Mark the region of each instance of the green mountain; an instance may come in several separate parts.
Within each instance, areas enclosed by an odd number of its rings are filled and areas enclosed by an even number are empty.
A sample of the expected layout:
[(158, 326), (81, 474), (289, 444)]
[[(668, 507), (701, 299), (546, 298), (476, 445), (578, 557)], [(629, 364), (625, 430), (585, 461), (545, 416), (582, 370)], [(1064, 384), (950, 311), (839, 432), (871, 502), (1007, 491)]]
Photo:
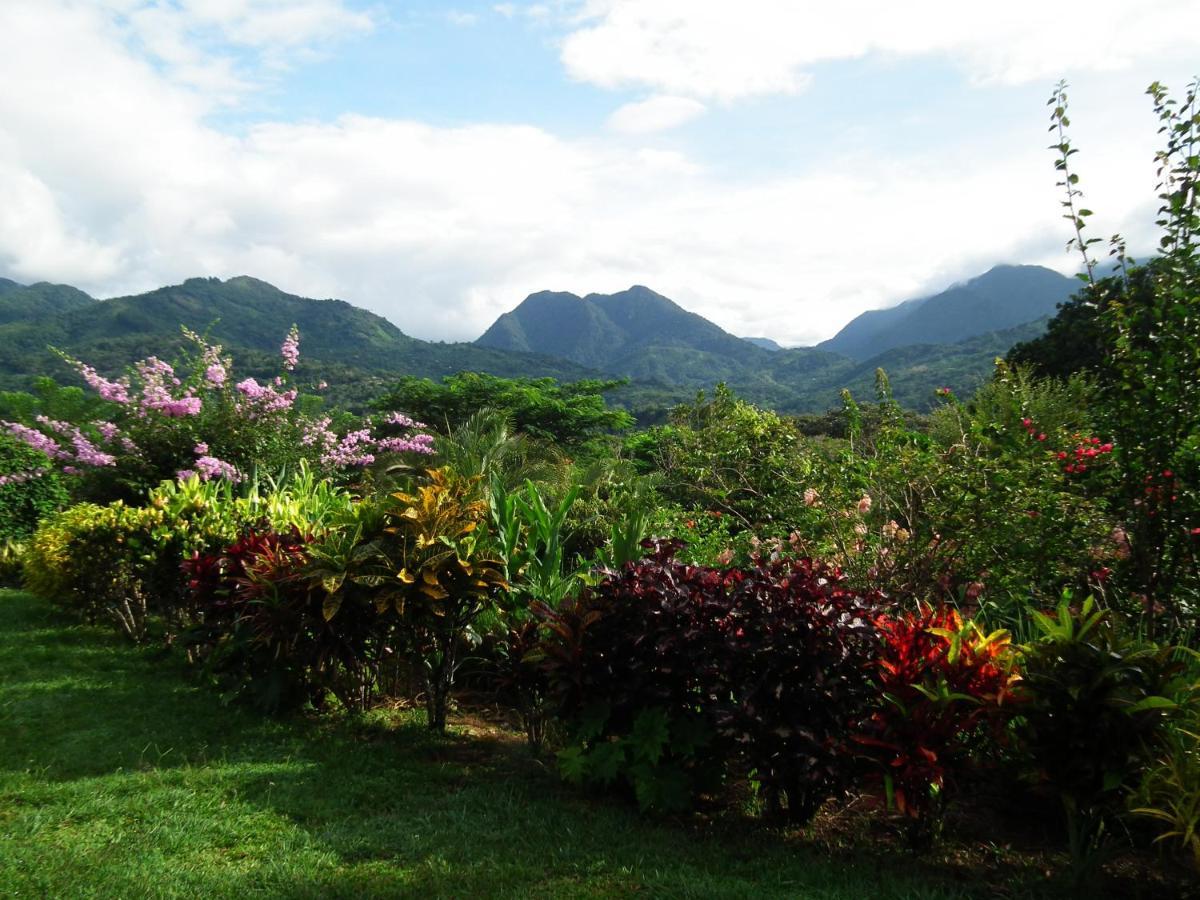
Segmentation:
[(936, 295), (858, 317), (835, 338), (813, 348), (782, 348), (767, 339), (740, 339), (645, 287), (636, 286), (617, 294), (580, 296), (563, 292), (537, 292), (497, 320), (476, 343), (481, 346), (539, 352), (562, 357), (633, 381), (617, 398), (651, 395), (681, 398), (697, 388), (709, 388), (721, 380), (742, 396), (785, 412), (821, 411), (839, 403), (841, 389), (848, 388), (857, 396), (873, 397), (876, 368), (887, 370), (897, 400), (915, 409), (929, 408), (936, 388), (947, 386), (962, 395), (972, 392), (1013, 344), (1036, 336), (1044, 330), (1046, 318), (1075, 287), (1073, 280), (1036, 266), (998, 266), (982, 276)]
[(38, 320), (50, 315), (90, 306), (97, 302), (84, 292), (67, 285), (56, 285), (43, 282), (28, 286), (0, 277), (0, 325), (15, 322)]
[[(0, 388), (23, 388), (35, 374), (67, 375), (68, 369), (47, 347), (52, 346), (91, 363), (102, 372), (114, 373), (148, 354), (169, 357), (184, 346), (180, 325), (205, 334), (235, 356), (239, 371), (261, 375), (278, 369), (278, 347), (291, 324), (297, 324), (301, 333), (302, 369), (333, 384), (350, 384), (401, 373), (435, 378), (467, 369), (505, 376), (549, 376), (571, 381), (596, 374), (569, 361), (526, 353), (508, 353), (469, 344), (447, 344), (422, 341), (405, 335), (388, 320), (340, 300), (316, 300), (288, 294), (258, 279), (243, 276), (227, 279), (197, 278), (139, 295), (96, 301), (71, 288), (36, 285), (27, 288), (6, 280), (0, 286)], [(31, 298), (44, 297), (40, 308)]]
[(37, 374), (70, 380), (70, 369), (48, 349), (50, 345), (85, 360), (110, 376), (149, 354), (172, 358), (185, 347), (180, 325), (205, 334), (235, 357), (238, 373), (259, 377), (279, 370), (279, 345), (292, 322), (300, 328), (302, 358), (297, 374), (302, 383), (323, 378), (331, 384), (330, 400), (357, 408), (388, 389), (397, 374), (436, 378), (462, 371), (481, 371), (505, 377), (552, 377), (565, 381), (608, 376), (628, 377), (632, 382), (610, 396), (646, 421), (661, 417), (664, 409), (722, 381), (750, 400), (789, 413), (820, 412), (838, 404), (843, 387), (860, 397), (872, 397), (876, 367), (887, 370), (898, 401), (914, 409), (929, 408), (936, 387), (947, 386), (965, 396), (990, 374), (993, 361), (1017, 342), (1034, 338), (1044, 331), (1045, 319), (941, 344), (929, 338), (858, 359), (820, 347), (768, 349), (734, 336), (644, 286), (611, 295), (535, 294), (497, 321), (476, 343), (433, 343), (412, 338), (382, 317), (338, 300), (317, 300), (288, 294), (260, 280), (244, 276), (230, 279), (197, 278), (139, 295), (97, 301), (67, 285), (22, 285), (0, 278), (0, 389), (24, 389)]
[(979, 276), (933, 296), (910, 300), (888, 309), (868, 311), (855, 318), (833, 337), (817, 346), (862, 361), (893, 348), (926, 344), (952, 344), (978, 336), (1011, 328), (1055, 314), (1058, 305), (1068, 299), (1080, 287), (1077, 281), (1040, 266), (999, 265)]
[(583, 298), (571, 293), (545, 291), (530, 295), (512, 311), (504, 314), (475, 342), (478, 346), (509, 350), (533, 351), (564, 358), (586, 366), (633, 377), (656, 377), (646, 370), (647, 358), (662, 350), (698, 351), (733, 358), (746, 354), (759, 360), (766, 351), (730, 334), (709, 321), (644, 286), (635, 286), (612, 295), (590, 294)]

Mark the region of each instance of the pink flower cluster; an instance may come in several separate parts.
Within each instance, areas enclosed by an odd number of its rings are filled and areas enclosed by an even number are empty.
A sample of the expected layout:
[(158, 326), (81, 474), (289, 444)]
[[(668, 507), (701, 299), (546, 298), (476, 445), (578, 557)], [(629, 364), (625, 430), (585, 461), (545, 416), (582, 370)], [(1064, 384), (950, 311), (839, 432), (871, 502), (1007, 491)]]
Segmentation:
[(299, 334), (297, 326), (293, 324), (280, 349), (284, 367), (289, 372), (294, 370), (299, 360)]
[(193, 451), (197, 457), (193, 468), (179, 470), (176, 474), (177, 480), (184, 481), (197, 476), (202, 482), (217, 479), (223, 479), (233, 482), (242, 481), (242, 475), (234, 465), (210, 455), (208, 444), (204, 442), (196, 443)]
[(87, 383), (102, 399), (124, 405), (130, 403), (129, 384), (127, 379), (112, 381), (104, 378), (94, 368), (76, 360), (71, 360), (72, 364)]
[(248, 378), (236, 384), (236, 389), (241, 395), (243, 401), (239, 405), (239, 411), (251, 416), (256, 416), (268, 413), (290, 409), (298, 394), (293, 388), (279, 393), (273, 385), (261, 385), (253, 378)]
[(93, 427), (99, 431), (104, 441), (111, 442), (118, 438), (119, 432), (119, 426), (111, 422), (98, 420), (91, 423)]
[(433, 443), (434, 439), (432, 435), (425, 433), (421, 433), (408, 437), (400, 436), (376, 439), (376, 447), (380, 452), (399, 453), (409, 452), (428, 455), (434, 452)]
[[(433, 454), (433, 436), (426, 433), (378, 438), (372, 436), (370, 427), (349, 432), (340, 439), (330, 428), (331, 420), (327, 417), (306, 423), (301, 440), (301, 445), (315, 447), (321, 451), (320, 461), (324, 465), (334, 467), (363, 466), (371, 465), (380, 453), (413, 453), (425, 455)], [(385, 424), (408, 428), (424, 426), (401, 413), (393, 413), (381, 421)]]
[(0, 474), (0, 487), (25, 483), (44, 476), (48, 470), (42, 467), (31, 470), (9, 474)]
[(0, 425), (11, 435), (34, 449), (43, 452), (52, 459), (64, 462), (63, 471), (71, 475), (80, 471), (79, 467), (105, 467), (115, 465), (116, 460), (114, 456), (101, 450), (78, 428), (68, 423), (50, 419), (45, 416), (38, 416), (36, 422), (57, 436), (52, 436), (40, 430), (17, 423), (4, 421)]
[(180, 387), (181, 383), (171, 365), (154, 357), (150, 357), (136, 364), (136, 368), (142, 384), (140, 407), (140, 414), (144, 415), (151, 410), (156, 411), (170, 418), (181, 418), (198, 415), (202, 407), (202, 399), (194, 395), (194, 389), (188, 388), (181, 397), (174, 397), (171, 387)]
[(382, 424), (408, 428), (423, 428), (427, 427), (424, 423), (416, 421), (403, 413), (396, 411), (388, 414), (382, 420)]
[(374, 462), (376, 458), (374, 451), (377, 447), (369, 429), (360, 429), (346, 434), (333, 448), (322, 455), (321, 462), (326, 465), (335, 467), (366, 466)]

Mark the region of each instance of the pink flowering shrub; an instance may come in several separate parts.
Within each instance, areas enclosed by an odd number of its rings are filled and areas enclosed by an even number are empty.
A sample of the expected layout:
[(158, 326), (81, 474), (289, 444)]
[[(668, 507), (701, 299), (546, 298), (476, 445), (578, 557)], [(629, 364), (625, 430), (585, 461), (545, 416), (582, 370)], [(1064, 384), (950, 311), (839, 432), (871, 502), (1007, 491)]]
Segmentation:
[[(0, 431), (46, 455), (60, 473), (80, 476), (77, 493), (96, 499), (139, 497), (162, 480), (242, 480), (257, 470), (273, 474), (295, 469), (302, 459), (323, 476), (336, 476), (351, 468), (367, 466), (386, 454), (432, 454), (432, 437), (418, 430), (424, 426), (396, 412), (343, 433), (334, 430), (332, 418), (308, 415), (296, 407), (301, 388), (290, 380), (299, 360), (300, 331), (293, 325), (281, 346), (281, 375), (261, 384), (256, 378), (233, 379), (232, 361), (199, 335), (184, 329), (195, 350), (177, 367), (153, 355), (136, 363), (121, 378), (109, 379), (84, 362), (65, 357), (87, 386), (110, 406), (104, 418), (86, 422), (64, 422), (40, 416), (26, 422), (0, 421)], [(36, 478), (40, 467), (32, 467), (20, 477)]]
[(0, 543), (22, 540), (32, 533), (39, 520), (65, 504), (67, 495), (60, 478), (53, 470), (53, 464), (44, 454), (9, 436), (0, 435)]

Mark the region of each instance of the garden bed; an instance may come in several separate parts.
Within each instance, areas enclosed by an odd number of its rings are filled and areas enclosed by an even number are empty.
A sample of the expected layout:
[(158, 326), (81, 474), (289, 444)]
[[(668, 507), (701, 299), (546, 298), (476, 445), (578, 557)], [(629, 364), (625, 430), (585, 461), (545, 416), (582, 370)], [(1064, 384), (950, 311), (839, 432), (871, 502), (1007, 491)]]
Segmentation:
[[(430, 736), (419, 710), (377, 710), (361, 715), (265, 719), (229, 705), (192, 680), (182, 661), (157, 649), (134, 649), (104, 629), (78, 626), (27, 594), (0, 592), (0, 893), (18, 896), (300, 896), (611, 896), (893, 898), (1062, 896), (1065, 855), (1040, 843), (1042, 831), (1013, 834), (1012, 823), (954, 818), (946, 845), (919, 860), (887, 840), (887, 826), (855, 804), (828, 807), (804, 832), (768, 829), (733, 812), (650, 822), (619, 801), (589, 797), (562, 785), (552, 767), (530, 757), (521, 739), (481, 711), (452, 716), (449, 736)], [(1105, 882), (1112, 896), (1159, 898), (1198, 896), (1183, 870), (1158, 857), (1131, 857), (1110, 863)]]

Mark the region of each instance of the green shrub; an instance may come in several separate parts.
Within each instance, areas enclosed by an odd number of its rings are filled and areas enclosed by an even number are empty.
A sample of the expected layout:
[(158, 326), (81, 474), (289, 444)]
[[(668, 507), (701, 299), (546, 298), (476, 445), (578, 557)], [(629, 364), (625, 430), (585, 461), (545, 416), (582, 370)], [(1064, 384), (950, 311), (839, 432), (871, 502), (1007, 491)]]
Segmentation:
[(186, 590), (180, 566), (185, 560), (213, 552), (232, 543), (243, 530), (261, 521), (276, 529), (301, 528), (305, 534), (319, 533), (333, 518), (350, 508), (350, 495), (317, 479), (302, 465), (296, 475), (264, 493), (255, 483), (240, 497), (230, 481), (201, 482), (197, 477), (181, 482), (165, 482), (151, 492), (145, 507), (128, 506), (119, 501), (105, 506), (77, 504), (46, 520), (31, 539), (25, 567), (26, 583), (34, 593), (76, 611), (89, 620), (112, 619), (120, 630), (135, 641), (145, 640), (148, 616), (160, 616), (170, 635), (195, 622), (197, 613)]
[(91, 623), (103, 617), (109, 619), (127, 636), (136, 642), (145, 639), (151, 597), (143, 577), (146, 561), (154, 556), (154, 545), (150, 535), (151, 523), (162, 516), (161, 510), (132, 508), (119, 502), (104, 506), (80, 503), (46, 520), (34, 535), (25, 558), (25, 581), (30, 591), (81, 615)]
[(1024, 647), (1021, 718), (1016, 722), (1019, 747), (1033, 777), (1056, 793), (1062, 802), (1076, 882), (1082, 885), (1094, 872), (1113, 826), (1156, 755), (1165, 727), (1180, 711), (1178, 699), (1187, 688), (1186, 670), (1176, 650), (1129, 637), (1090, 597), (1077, 608), (1062, 600), (1054, 616), (1034, 613), (1042, 637)]
[(58, 474), (53, 471), (53, 464), (45, 454), (0, 432), (0, 541), (25, 539), (31, 535), (41, 519), (66, 505), (67, 493)]
[(336, 627), (344, 613), (357, 621), (359, 607), (370, 604), (385, 622), (395, 623), (396, 650), (407, 655), (421, 680), (430, 729), (445, 730), (447, 708), (465, 645), (480, 642), (474, 627), (482, 613), (492, 609), (507, 585), (503, 576), (504, 562), (490, 548), (482, 532), (487, 520), (488, 504), (478, 498), (477, 479), (462, 479), (446, 468), (427, 471), (425, 482), (411, 493), (398, 492), (375, 503), (359, 503), (360, 515), (310, 548), (316, 562), (309, 574), (324, 589), (323, 616)]
[(1158, 759), (1148, 770), (1132, 804), (1134, 814), (1148, 818), (1158, 827), (1159, 834), (1155, 841), (1175, 845), (1189, 854), (1193, 865), (1200, 873), (1200, 716), (1194, 713), (1190, 718), (1169, 731)]

